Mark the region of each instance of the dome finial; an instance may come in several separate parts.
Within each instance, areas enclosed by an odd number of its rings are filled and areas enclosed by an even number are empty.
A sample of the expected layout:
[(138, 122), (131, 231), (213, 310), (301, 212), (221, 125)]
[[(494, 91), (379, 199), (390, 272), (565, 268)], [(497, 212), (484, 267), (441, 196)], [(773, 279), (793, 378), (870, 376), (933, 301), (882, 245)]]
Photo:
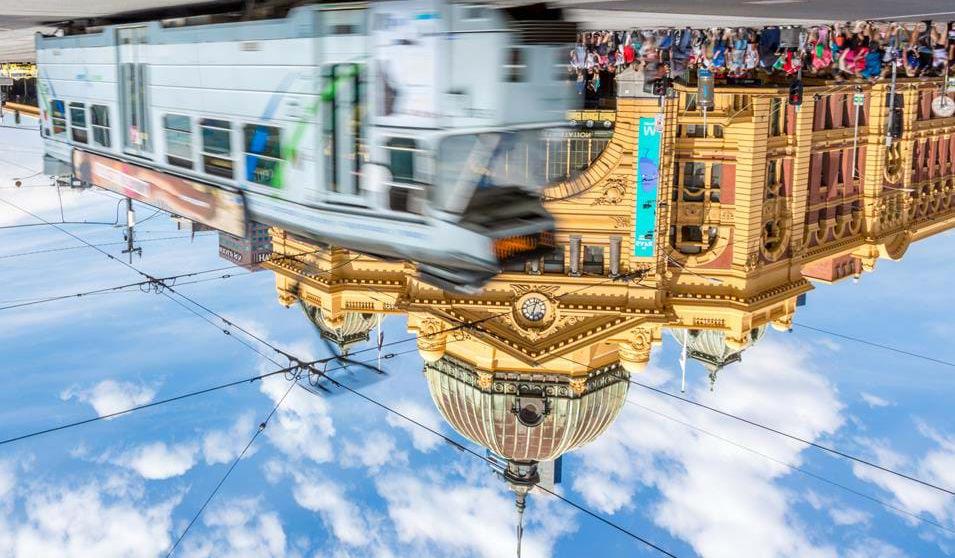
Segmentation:
[(527, 494), (540, 482), (536, 461), (520, 461), (508, 460), (506, 468), (503, 473), (503, 477), (515, 495), (515, 505), (517, 512), (517, 557), (521, 558), (522, 546), (524, 514)]

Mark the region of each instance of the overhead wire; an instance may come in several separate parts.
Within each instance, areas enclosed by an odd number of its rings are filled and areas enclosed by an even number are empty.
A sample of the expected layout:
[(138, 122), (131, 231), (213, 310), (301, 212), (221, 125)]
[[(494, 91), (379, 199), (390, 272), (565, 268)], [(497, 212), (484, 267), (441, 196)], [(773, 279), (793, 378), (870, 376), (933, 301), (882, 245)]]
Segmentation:
[[(279, 348), (270, 342), (251, 332), (220, 315), (206, 306), (185, 296), (168, 287), (168, 290), (179, 295), (193, 304), (218, 318), (229, 327), (235, 328), (287, 358), (292, 362), (297, 361), (297, 357)], [(563, 496), (544, 489), (568, 504), (663, 553), (674, 558), (674, 555), (640, 536)], [(333, 384), (407, 420), (420, 424), (386, 405), (355, 390), (345, 384), (327, 376), (327, 371), (320, 371), (311, 364), (306, 364), (305, 368), (324, 377)], [(493, 463), (485, 457), (452, 441), (447, 437), (425, 426), (432, 433), (440, 436), (450, 443), (462, 448), (469, 453), (489, 463)], [(220, 329), (223, 333), (241, 342), (268, 360), (275, 361), (235, 336), (228, 333), (226, 329)], [(493, 315), (467, 325), (468, 326), (495, 318), (500, 315)], [(410, 337), (394, 343), (412, 341), (418, 337)], [(203, 319), (218, 329), (215, 323), (208, 319)], [(351, 259), (348, 263), (357, 260), (360, 254)], [(460, 325), (449, 329), (460, 329)], [(125, 265), (130, 266), (121, 260), (117, 260)], [(294, 256), (301, 257), (301, 253)], [(297, 380), (293, 386), (298, 384)]]
[[(790, 433), (694, 400), (638, 381), (628, 377), (616, 376), (622, 380), (660, 395), (666, 396), (752, 426), (848, 460), (910, 481), (939, 491), (951, 495), (955, 495), (955, 491), (916, 477), (873, 462), (826, 445), (818, 443)], [(565, 356), (561, 355), (557, 357), (591, 370), (590, 366)]]
[(279, 400), (274, 406), (264, 421), (260, 423), (258, 427), (240, 453), (235, 457), (230, 466), (223, 475), (172, 546), (166, 555), (167, 558), (171, 557), (175, 552), (177, 548), (185, 538), (192, 527), (201, 516), (206, 508), (235, 469), (238, 464), (244, 457), (260, 434), (264, 432), (272, 418), (282, 405), (296, 384), (301, 374), (301, 368), (297, 366), (295, 377), (290, 383), (288, 388)]
[(291, 366), (265, 373), (177, 395), (168, 398), (126, 408), (121, 410), (100, 415), (86, 419), (75, 421), (7, 438), (0, 440), (1, 446), (59, 431), (66, 430), (136, 412), (145, 409), (163, 405), (173, 402), (198, 396), (235, 386), (250, 383), (293, 370), (299, 365)]
[[(73, 298), (78, 298), (91, 295), (108, 293), (136, 287), (141, 287), (149, 285), (159, 285), (167, 281), (174, 281), (180, 278), (191, 277), (235, 268), (233, 266), (222, 267), (170, 276), (155, 278), (113, 286), (61, 295), (57, 295), (36, 299), (20, 299), (4, 301), (0, 301), (0, 304), (13, 303), (5, 306), (0, 306), (0, 311), (9, 309), (18, 308)], [(230, 274), (225, 274), (214, 279), (224, 279), (234, 276)]]
[[(38, 254), (74, 250), (87, 248), (89, 247), (81, 244), (76, 246), (72, 246), (41, 249), (23, 252), (6, 254), (0, 254), (0, 260), (4, 259), (8, 259)], [(189, 239), (193, 236), (189, 234), (179, 234), (181, 235), (154, 238), (136, 239), (137, 244), (138, 243), (164, 241), (169, 240)], [(97, 243), (96, 245), (101, 247), (105, 246), (126, 245), (126, 241), (117, 241), (106, 243)], [(208, 236), (200, 234), (194, 236)]]
[[(139, 405), (132, 406), (124, 409), (89, 418), (66, 423), (55, 426), (29, 432), (0, 440), (0, 446), (6, 445), (27, 439), (41, 436), (55, 432), (66, 430), (140, 411), (146, 409), (218, 391), (239, 385), (248, 384), (281, 374), (286, 374), (302, 366), (313, 366), (320, 363), (333, 361), (335, 357), (330, 357), (304, 362), (299, 361), (284, 367), (272, 371), (219, 384)], [(411, 349), (394, 353), (388, 353), (385, 358), (393, 358), (414, 352), (418, 349)], [(336, 371), (346, 369), (345, 364), (324, 370), (321, 374), (326, 374)], [(358, 362), (368, 364), (375, 362), (376, 358)]]
[(928, 518), (923, 517), (913, 512), (892, 504), (866, 493), (850, 487), (813, 472), (805, 468), (794, 465), (733, 440), (639, 403), (628, 398), (627, 403), (668, 420), (758, 456), (814, 479), (875, 503), (885, 508), (908, 516), (912, 518), (950, 533), (955, 534), (954, 530)]
[[(764, 429), (811, 446), (838, 456), (858, 462), (865, 465), (879, 469), (885, 472), (899, 476), (920, 484), (951, 494), (955, 494), (951, 491), (919, 479), (888, 468), (882, 467), (876, 464), (829, 447), (810, 441), (764, 425), (755, 422), (720, 410), (698, 402), (672, 394), (667, 392), (628, 378), (627, 381), (635, 385), (660, 393), (660, 394), (669, 396), (693, 405), (698, 406), (734, 419), (739, 420), (756, 427)], [(271, 346), (272, 349), (290, 358), (295, 358), (291, 355), (273, 346), (268, 342), (235, 324), (203, 305), (198, 303), (179, 293), (176, 293), (208, 312), (213, 314), (226, 324), (226, 325), (237, 328), (258, 341), (264, 344)], [(334, 384), (347, 390), (355, 394), (388, 410), (388, 407), (381, 403), (373, 400), (341, 383), (334, 380), (329, 380)], [(581, 508), (572, 502), (565, 500), (570, 504), (611, 525), (615, 525), (613, 523), (606, 520), (584, 508)], [(477, 323), (466, 323), (451, 329), (456, 329), (459, 327), (473, 327)], [(470, 450), (467, 450), (471, 453), (482, 459), (487, 459)], [(634, 534), (622, 528), (616, 527), (633, 536), (639, 538)], [(495, 315), (483, 319), (482, 321), (485, 321), (499, 316), (500, 315)], [(116, 259), (109, 254), (99, 250), (112, 259)], [(391, 410), (392, 411), (406, 419), (408, 418), (395, 411)], [(662, 551), (668, 555), (672, 555), (663, 550), (653, 546), (655, 548)], [(295, 259), (304, 254), (297, 254), (293, 256)], [(128, 267), (133, 267), (119, 260), (116, 261), (119, 261)], [(401, 342), (413, 340), (414, 337), (401, 341)], [(647, 541), (640, 539), (643, 542), (650, 544), (652, 547), (652, 544)], [(63, 231), (72, 236), (76, 236), (67, 231)], [(444, 438), (446, 438), (442, 434), (434, 432)], [(908, 354), (907, 352), (899, 350), (898, 352), (902, 352)], [(570, 359), (566, 359), (572, 362), (577, 362)], [(357, 257), (350, 261), (353, 261), (359, 256), (355, 256)], [(943, 361), (941, 362), (945, 364), (949, 364)], [(141, 271), (137, 270), (137, 272), (142, 273)], [(592, 285), (589, 287), (596, 286), (597, 285)], [(564, 293), (566, 295), (572, 293)], [(13, 203), (9, 205), (13, 205), (16, 207)], [(175, 293), (173, 289), (170, 290)], [(6, 200), (0, 200), (1, 202)], [(84, 241), (85, 244), (89, 244)], [(580, 365), (582, 363), (576, 363)], [(428, 430), (432, 430), (429, 427)], [(914, 356), (920, 356), (918, 355), (913, 355)]]
[[(403, 413), (332, 378), (328, 378), (329, 382), (390, 413), (440, 438), (453, 447), (478, 459), (497, 469), (499, 465), (485, 456), (452, 439), (446, 435)], [(668, 557), (677, 558), (674, 554), (617, 523), (602, 516), (564, 496), (538, 484), (536, 487), (584, 513), (621, 532)]]
[[(450, 444), (492, 465), (494, 462), (453, 440), (437, 431), (362, 393), (339, 381), (326, 375), (326, 371), (319, 371), (312, 365), (304, 365), (307, 369), (325, 377), (328, 382), (357, 396), (403, 419), (421, 427), (440, 437)], [(677, 558), (675, 555), (620, 525), (555, 492), (549, 490), (544, 487), (539, 487), (545, 491), (577, 509), (658, 551), (673, 558)], [(223, 318), (203, 305), (196, 303), (199, 307), (217, 316), (229, 325), (237, 328), (278, 352), (292, 359), (296, 357), (279, 349), (269, 342), (260, 338)], [(496, 314), (468, 324), (468, 326), (495, 318), (502, 314)], [(418, 339), (416, 337), (411, 337), (394, 343), (405, 342)], [(297, 384), (296, 381), (290, 388)], [(351, 260), (357, 259), (360, 255)]]
[(905, 355), (935, 363), (951, 367), (955, 367), (955, 362), (943, 360), (938, 358), (906, 350), (880, 343), (836, 332), (794, 321), (792, 325), (820, 333), (837, 337), (858, 343)]

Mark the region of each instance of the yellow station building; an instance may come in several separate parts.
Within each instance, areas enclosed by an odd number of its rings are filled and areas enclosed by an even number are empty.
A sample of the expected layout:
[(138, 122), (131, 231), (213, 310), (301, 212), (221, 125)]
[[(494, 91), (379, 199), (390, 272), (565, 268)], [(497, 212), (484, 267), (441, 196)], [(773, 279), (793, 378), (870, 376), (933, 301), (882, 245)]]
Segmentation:
[[(886, 145), (888, 85), (822, 84), (806, 88), (804, 102), (798, 109), (787, 104), (787, 88), (719, 87), (713, 108), (704, 116), (696, 105), (695, 90), (676, 85), (676, 96), (662, 105), (657, 97), (619, 97), (616, 111), (571, 114), (574, 132), (546, 138), (548, 176), (563, 178), (544, 192), (547, 207), (556, 218), (558, 249), (550, 256), (505, 270), (476, 295), (451, 294), (417, 280), (413, 264), (383, 261), (333, 248), (322, 249), (272, 229), (275, 256), (266, 266), (275, 272), (278, 300), (285, 306), (301, 305), (321, 333), (344, 347), (368, 337), (377, 315), (404, 314), (425, 363), (425, 372), (437, 409), (459, 433), (508, 460), (508, 476), (523, 510), (523, 495), (536, 481), (536, 463), (553, 459), (596, 438), (611, 424), (625, 401), (630, 375), (643, 371), (666, 330), (714, 375), (735, 360), (768, 328), (790, 330), (799, 297), (813, 288), (811, 282), (832, 283), (872, 271), (879, 258), (901, 259), (910, 244), (955, 225), (955, 118), (933, 118), (930, 105), (941, 85), (936, 81), (900, 79), (902, 138)], [(653, 255), (634, 256), (640, 118), (659, 119), (662, 129)]]

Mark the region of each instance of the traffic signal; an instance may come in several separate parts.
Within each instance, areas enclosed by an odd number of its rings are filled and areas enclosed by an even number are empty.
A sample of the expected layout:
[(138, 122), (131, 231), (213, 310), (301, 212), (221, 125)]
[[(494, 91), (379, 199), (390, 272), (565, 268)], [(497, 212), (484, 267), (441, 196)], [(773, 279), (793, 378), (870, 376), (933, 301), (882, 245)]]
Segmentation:
[(801, 81), (797, 80), (790, 85), (788, 100), (788, 104), (792, 106), (801, 106), (803, 99), (803, 85)]

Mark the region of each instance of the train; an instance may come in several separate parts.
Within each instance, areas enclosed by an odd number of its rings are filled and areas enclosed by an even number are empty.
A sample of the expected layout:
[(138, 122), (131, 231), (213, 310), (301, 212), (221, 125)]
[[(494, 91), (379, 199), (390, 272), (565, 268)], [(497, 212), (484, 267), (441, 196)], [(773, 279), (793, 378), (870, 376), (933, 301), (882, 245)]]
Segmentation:
[(566, 70), (566, 47), (575, 40), (576, 27), (557, 10), (541, 5), (510, 7), (445, 0), (395, 0), (376, 2), (313, 3), (263, 11), (267, 1), (233, 12), (120, 17), (65, 24), (55, 35), (36, 35), (41, 135), (45, 173), (105, 188), (240, 236), (250, 221), (276, 226), (306, 239), (388, 258), (414, 261), (423, 279), (450, 290), (475, 290), (515, 259), (530, 259), (552, 249), (554, 221), (541, 204), (542, 132), (564, 126), (574, 95)]

